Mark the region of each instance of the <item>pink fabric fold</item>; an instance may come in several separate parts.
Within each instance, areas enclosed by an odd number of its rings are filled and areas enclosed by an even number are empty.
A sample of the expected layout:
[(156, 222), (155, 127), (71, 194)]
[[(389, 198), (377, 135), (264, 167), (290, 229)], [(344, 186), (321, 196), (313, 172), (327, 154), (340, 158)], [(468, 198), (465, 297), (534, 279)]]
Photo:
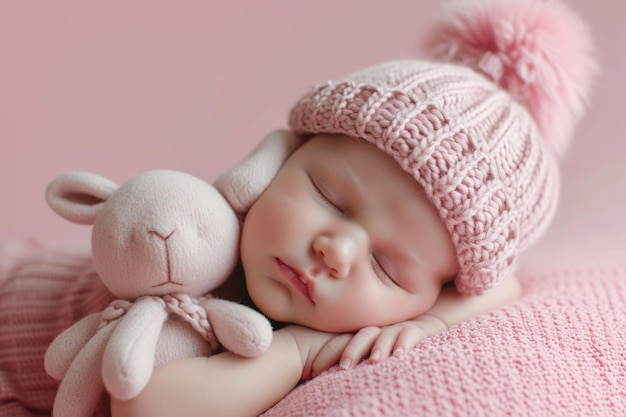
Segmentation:
[[(45, 373), (43, 361), (45, 351), (55, 336), (73, 323), (89, 313), (103, 309), (113, 298), (95, 274), (88, 251), (74, 249), (46, 248), (33, 243), (7, 242), (0, 244), (0, 417), (24, 417), (50, 415), (58, 383)], [(107, 399), (103, 399), (101, 407), (95, 415), (107, 416)]]

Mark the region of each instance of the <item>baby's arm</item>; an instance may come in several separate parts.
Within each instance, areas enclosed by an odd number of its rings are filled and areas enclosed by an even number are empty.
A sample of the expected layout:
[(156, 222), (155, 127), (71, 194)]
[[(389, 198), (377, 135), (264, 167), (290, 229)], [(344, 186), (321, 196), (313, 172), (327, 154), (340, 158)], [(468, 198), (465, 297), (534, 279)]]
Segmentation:
[(149, 383), (139, 396), (129, 401), (111, 400), (112, 417), (175, 416), (179, 417), (204, 416), (256, 416), (273, 405), (291, 391), (304, 376), (308, 375), (308, 369), (319, 351), (333, 335), (298, 326), (288, 326), (275, 332), (272, 343), (264, 355), (253, 358), (244, 358), (227, 352), (207, 357), (196, 357), (172, 362), (156, 369)]
[(499, 285), (483, 295), (477, 296), (464, 296), (458, 293), (454, 286), (445, 287), (431, 309), (414, 319), (384, 327), (367, 327), (354, 334), (343, 334), (333, 337), (322, 349), (312, 364), (312, 372), (313, 376), (339, 362), (342, 368), (350, 368), (356, 365), (364, 358), (368, 356), (372, 362), (384, 360), (394, 351), (398, 349), (410, 349), (416, 346), (421, 340), (447, 330), (451, 327), (475, 316), (506, 304), (519, 297), (521, 290), (519, 283), (515, 277), (511, 276), (507, 278)]

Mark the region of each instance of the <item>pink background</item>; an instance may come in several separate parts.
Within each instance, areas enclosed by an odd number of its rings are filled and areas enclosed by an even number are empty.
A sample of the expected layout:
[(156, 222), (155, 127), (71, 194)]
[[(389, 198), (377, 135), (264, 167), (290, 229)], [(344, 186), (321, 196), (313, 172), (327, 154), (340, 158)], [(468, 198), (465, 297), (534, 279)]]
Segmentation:
[[(48, 243), (79, 244), (88, 243), (89, 227), (70, 224), (53, 213), (44, 202), (44, 188), (53, 177), (68, 170), (89, 170), (121, 182), (142, 171), (155, 168), (182, 169), (210, 181), (244, 155), (270, 129), (285, 126), (288, 107), (314, 83), (340, 77), (356, 69), (388, 59), (415, 56), (415, 45), (439, 6), (433, 0), (344, 0), (340, 1), (302, 0), (235, 2), (216, 1), (63, 1), (1, 0), (0, 9), (0, 239), (38, 239)], [(561, 203), (556, 220), (543, 240), (527, 256), (548, 261), (621, 259), (626, 247), (626, 184), (626, 145), (620, 129), (626, 118), (621, 101), (626, 95), (626, 2), (622, 0), (570, 0), (572, 4), (591, 25), (603, 71), (597, 81), (592, 105), (564, 162), (564, 180)]]

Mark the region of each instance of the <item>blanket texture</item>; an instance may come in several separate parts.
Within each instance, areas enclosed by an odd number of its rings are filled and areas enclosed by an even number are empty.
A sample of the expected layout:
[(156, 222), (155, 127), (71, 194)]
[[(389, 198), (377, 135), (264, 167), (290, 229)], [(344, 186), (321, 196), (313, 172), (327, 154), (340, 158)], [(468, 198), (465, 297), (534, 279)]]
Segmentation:
[(534, 268), (519, 272), (525, 295), (515, 303), (457, 326), (447, 332), (422, 342), (416, 349), (398, 354), (379, 364), (363, 363), (354, 370), (342, 371), (335, 368), (300, 386), (266, 413), (263, 417), (294, 416), (360, 416), (418, 417), (423, 416), (568, 416), (626, 416), (626, 269), (553, 267), (548, 269)]
[[(415, 349), (399, 353), (379, 364), (363, 363), (353, 370), (341, 371), (336, 367), (302, 385), (265, 413), (262, 417), (295, 416), (412, 416), (626, 416), (626, 268), (598, 267), (527, 267), (518, 273), (524, 289), (524, 296), (513, 304), (471, 320), (423, 342)], [(86, 314), (100, 310), (110, 302), (111, 296), (95, 275), (87, 252), (45, 248), (25, 244), (3, 243), (0, 247), (0, 416), (15, 417), (49, 416), (57, 385), (43, 370), (43, 354), (55, 335)], [(105, 397), (96, 416), (108, 415)]]

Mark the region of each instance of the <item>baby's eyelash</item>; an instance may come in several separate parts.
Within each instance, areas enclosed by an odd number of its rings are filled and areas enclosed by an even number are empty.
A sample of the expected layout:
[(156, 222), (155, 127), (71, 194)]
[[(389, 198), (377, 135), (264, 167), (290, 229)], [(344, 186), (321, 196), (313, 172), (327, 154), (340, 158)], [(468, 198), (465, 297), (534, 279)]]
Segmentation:
[(329, 198), (327, 194), (322, 191), (314, 179), (309, 175), (310, 180), (314, 190), (317, 195), (323, 203), (332, 209), (337, 211), (343, 214), (344, 210), (336, 203), (330, 198)]
[(379, 278), (385, 282), (395, 285), (398, 285), (396, 281), (393, 280), (381, 265), (375, 255), (371, 255), (372, 261), (372, 267)]

